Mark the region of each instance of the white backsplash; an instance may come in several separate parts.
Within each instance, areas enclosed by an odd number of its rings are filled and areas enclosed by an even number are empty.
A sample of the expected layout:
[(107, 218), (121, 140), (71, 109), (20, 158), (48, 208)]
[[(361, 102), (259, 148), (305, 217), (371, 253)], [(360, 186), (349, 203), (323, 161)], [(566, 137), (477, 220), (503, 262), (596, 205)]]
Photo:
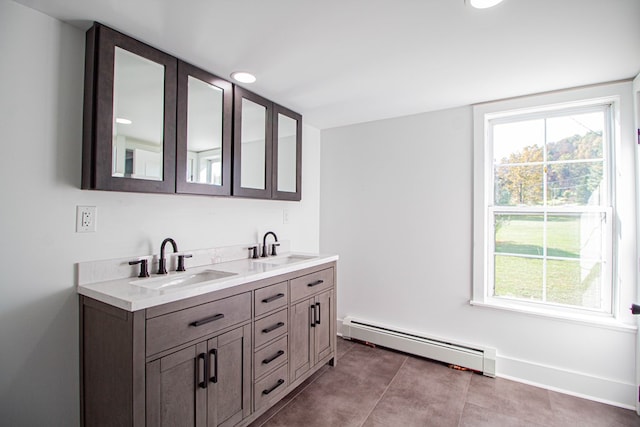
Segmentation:
[[(160, 254), (143, 255), (143, 256), (76, 263), (77, 279), (77, 285), (82, 286), (94, 283), (137, 277), (140, 270), (140, 265), (129, 265), (130, 261), (148, 259), (148, 271), (150, 275), (157, 274)], [(180, 251), (172, 254), (170, 245), (165, 255), (168, 271), (175, 271), (177, 266), (177, 256), (183, 254), (191, 254), (192, 258), (185, 258), (185, 269), (207, 265), (218, 264), (231, 261), (250, 258), (251, 253), (248, 248), (257, 244), (255, 243), (203, 249)], [(278, 254), (290, 253), (290, 240), (279, 241)], [(258, 254), (262, 253), (261, 243)], [(269, 244), (273, 241), (269, 239)]]

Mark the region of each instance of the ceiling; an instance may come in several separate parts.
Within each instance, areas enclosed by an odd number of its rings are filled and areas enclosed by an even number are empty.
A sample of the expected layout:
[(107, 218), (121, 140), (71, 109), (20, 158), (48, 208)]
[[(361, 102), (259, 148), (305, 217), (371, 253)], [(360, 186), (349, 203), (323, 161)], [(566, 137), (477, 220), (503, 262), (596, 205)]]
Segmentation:
[(16, 0), (21, 3), (86, 30), (94, 19), (228, 80), (231, 71), (242, 70), (253, 72), (259, 81), (245, 87), (302, 114), (306, 123), (321, 129), (448, 108), (527, 94), (630, 78), (640, 72), (640, 0), (506, 0), (495, 8), (482, 10), (472, 9), (461, 0), (43, 0)]

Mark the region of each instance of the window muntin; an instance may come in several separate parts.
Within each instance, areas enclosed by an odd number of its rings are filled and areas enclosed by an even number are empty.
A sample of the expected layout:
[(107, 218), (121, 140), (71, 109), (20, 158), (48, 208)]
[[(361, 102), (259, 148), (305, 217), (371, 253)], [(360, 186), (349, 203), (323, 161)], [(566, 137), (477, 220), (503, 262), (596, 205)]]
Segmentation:
[(492, 161), (490, 204), (488, 208), (490, 232), (487, 247), (489, 251), (487, 296), (505, 301), (539, 304), (611, 313), (611, 220), (609, 167), (610, 127), (610, 105), (604, 104), (574, 109), (551, 110), (504, 116), (497, 115), (487, 120), (488, 154)]

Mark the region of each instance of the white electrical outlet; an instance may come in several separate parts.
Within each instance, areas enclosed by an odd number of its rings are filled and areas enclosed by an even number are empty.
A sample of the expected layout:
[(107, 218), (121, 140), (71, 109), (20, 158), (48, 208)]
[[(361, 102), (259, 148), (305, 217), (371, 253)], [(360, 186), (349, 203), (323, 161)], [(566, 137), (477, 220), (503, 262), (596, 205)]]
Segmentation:
[(284, 209), (283, 212), (283, 224), (289, 224), (290, 218), (289, 211), (286, 209)]
[(76, 228), (76, 232), (96, 232), (97, 208), (94, 206), (77, 206)]

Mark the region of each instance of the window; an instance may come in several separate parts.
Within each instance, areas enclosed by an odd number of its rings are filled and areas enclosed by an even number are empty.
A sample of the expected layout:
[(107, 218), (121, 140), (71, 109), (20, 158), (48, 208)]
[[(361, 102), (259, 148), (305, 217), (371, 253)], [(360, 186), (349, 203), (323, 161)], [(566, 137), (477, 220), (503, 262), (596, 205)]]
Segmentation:
[(614, 216), (615, 186), (613, 182), (616, 98), (610, 97), (586, 101), (545, 104), (538, 102), (544, 94), (524, 108), (512, 100), (474, 107), (475, 137), (474, 225), (475, 229), (473, 302), (513, 309), (552, 313), (575, 313), (582, 315), (611, 316), (615, 311), (613, 220)]

